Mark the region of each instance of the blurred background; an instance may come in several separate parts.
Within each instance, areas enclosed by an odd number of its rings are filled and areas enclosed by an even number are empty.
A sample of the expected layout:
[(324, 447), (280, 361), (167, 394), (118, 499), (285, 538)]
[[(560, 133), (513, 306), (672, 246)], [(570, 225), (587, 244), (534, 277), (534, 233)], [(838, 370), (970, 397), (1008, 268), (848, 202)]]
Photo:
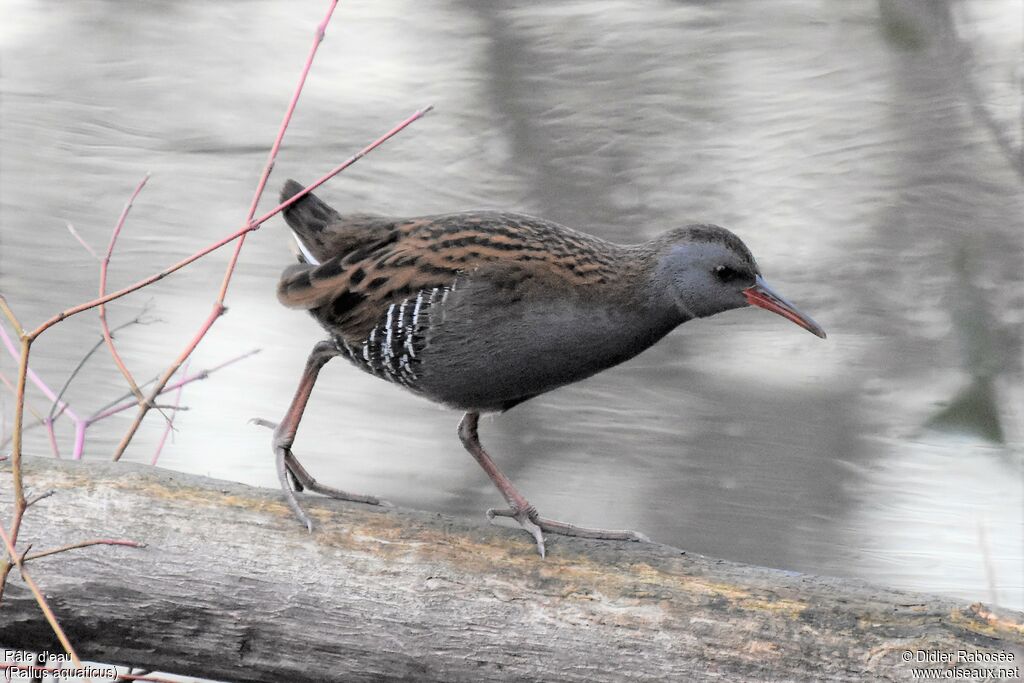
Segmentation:
[[(311, 181), (419, 107), (433, 102), (437, 110), (318, 192), (338, 210), (414, 215), (478, 208), (518, 209), (621, 242), (639, 242), (687, 221), (728, 225), (750, 245), (770, 283), (828, 329), (825, 342), (766, 312), (748, 309), (685, 325), (654, 348), (620, 367), (482, 421), (481, 438), (508, 474), (544, 515), (592, 526), (632, 528), (692, 552), (804, 572), (832, 574), (1019, 608), (1024, 607), (1024, 432), (1021, 334), (1024, 317), (1024, 158), (1021, 151), (1022, 7), (1020, 0), (582, 2), (354, 1), (341, 3), (321, 48), (262, 205), (270, 209), (285, 178)], [(111, 288), (124, 287), (238, 228), (326, 2), (132, 3), (92, 0), (61, 5), (4, 0), (0, 50), (0, 288), (27, 326), (96, 294), (98, 263), (68, 232), (68, 223), (101, 254), (123, 204), (146, 170), (154, 175), (136, 203), (111, 264)], [(161, 467), (276, 487), (269, 431), (249, 424), (249, 418), (280, 419), (311, 347), (323, 335), (307, 315), (279, 307), (274, 292), (279, 271), (293, 259), (283, 221), (276, 217), (248, 239), (221, 318), (193, 357), (193, 373), (259, 347), (262, 352), (187, 387)], [(501, 498), (455, 437), (457, 416), (335, 360), (321, 376), (294, 449), (321, 481), (412, 507), (477, 519)], [(230, 249), (109, 306), (113, 326), (145, 315), (116, 336), (128, 366), (141, 381), (162, 372), (210, 313)], [(33, 369), (57, 389), (100, 335), (94, 311), (50, 329), (33, 348)], [(75, 410), (86, 415), (124, 393), (124, 381), (102, 349), (78, 375), (66, 395)], [(129, 411), (89, 429), (86, 458), (108, 459), (134, 412)], [(150, 462), (165, 421), (152, 412), (124, 459)], [(14, 401), (0, 386), (0, 428), (8, 438)], [(28, 453), (50, 453), (44, 429), (28, 431)], [(67, 420), (56, 432), (64, 458), (72, 451)], [(0, 373), (13, 380), (17, 364), (0, 348)], [(49, 401), (33, 390), (29, 403), (45, 415)]]

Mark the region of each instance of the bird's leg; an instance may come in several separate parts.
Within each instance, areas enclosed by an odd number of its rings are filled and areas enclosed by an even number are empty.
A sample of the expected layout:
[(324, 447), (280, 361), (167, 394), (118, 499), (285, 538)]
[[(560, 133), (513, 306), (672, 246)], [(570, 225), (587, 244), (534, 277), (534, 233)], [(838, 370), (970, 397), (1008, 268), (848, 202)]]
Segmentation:
[(372, 496), (350, 493), (318, 483), (298, 461), (291, 449), (301, 419), (320, 370), (328, 361), (340, 353), (332, 341), (322, 341), (315, 346), (308, 358), (301, 380), (286, 414), (274, 430), (273, 443), (277, 473), (288, 505), (308, 530), (312, 531), (312, 521), (300, 506), (293, 489), (299, 491), (306, 489), (333, 498), (376, 505), (382, 504), (380, 500)]
[(479, 412), (467, 412), (459, 423), (458, 432), (463, 445), (481, 466), (509, 504), (509, 509), (491, 509), (487, 511), (488, 517), (492, 519), (496, 516), (510, 517), (516, 520), (522, 527), (533, 535), (539, 552), (543, 558), (546, 554), (543, 532), (588, 538), (612, 540), (649, 541), (643, 534), (626, 530), (610, 530), (580, 527), (572, 524), (543, 518), (539, 516), (535, 507), (531, 505), (497, 466), (480, 444), (478, 433)]
[[(538, 516), (536, 510), (514, 486), (511, 482), (500, 470), (483, 448), (479, 441), (478, 430), (479, 412), (467, 412), (459, 423), (458, 432), (463, 445), (481, 466), (509, 504), (509, 516), (517, 520), (523, 528), (533, 535), (540, 555), (545, 556), (545, 545), (541, 527), (537, 523)], [(494, 511), (488, 510), (488, 517), (493, 519)]]

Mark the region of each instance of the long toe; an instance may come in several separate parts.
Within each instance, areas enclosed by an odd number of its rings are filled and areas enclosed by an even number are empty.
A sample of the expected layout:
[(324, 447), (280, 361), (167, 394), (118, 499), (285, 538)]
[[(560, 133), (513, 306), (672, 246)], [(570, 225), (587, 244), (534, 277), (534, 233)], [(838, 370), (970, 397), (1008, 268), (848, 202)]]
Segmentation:
[(392, 503), (370, 495), (353, 493), (322, 484), (315, 479), (299, 462), (291, 451), (287, 449), (283, 457), (286, 468), (296, 485), (296, 491), (305, 489), (335, 499), (393, 508)]
[(512, 518), (518, 522), (522, 528), (531, 534), (534, 538), (538, 552), (542, 558), (546, 558), (546, 551), (544, 538), (542, 528), (532, 519), (527, 511), (517, 511), (510, 509), (496, 509), (492, 508), (487, 510), (488, 519), (493, 521), (494, 517), (499, 516)]
[(288, 465), (290, 454), (282, 449), (274, 449), (274, 457), (282, 492), (285, 496), (285, 501), (302, 524), (306, 527), (306, 531), (312, 533), (313, 527), (313, 522), (305, 512), (296, 497), (288, 477), (295, 477)]
[(311, 482), (304, 482), (306, 489), (334, 499), (362, 503), (370, 505), (385, 507), (394, 507), (394, 505), (388, 501), (371, 495), (354, 493), (346, 491), (325, 485), (314, 480)]
[[(643, 542), (651, 542), (649, 537), (642, 533), (630, 530), (615, 530), (583, 527), (569, 523), (549, 519), (537, 516), (535, 513), (527, 518), (544, 532), (561, 535), (604, 540)], [(498, 516), (516, 519), (525, 514), (512, 509), (489, 509), (486, 514), (491, 519)]]
[(549, 533), (586, 538), (619, 541), (650, 542), (650, 538), (639, 532), (628, 530), (616, 530), (582, 527), (569, 523), (537, 517), (536, 521), (542, 530)]

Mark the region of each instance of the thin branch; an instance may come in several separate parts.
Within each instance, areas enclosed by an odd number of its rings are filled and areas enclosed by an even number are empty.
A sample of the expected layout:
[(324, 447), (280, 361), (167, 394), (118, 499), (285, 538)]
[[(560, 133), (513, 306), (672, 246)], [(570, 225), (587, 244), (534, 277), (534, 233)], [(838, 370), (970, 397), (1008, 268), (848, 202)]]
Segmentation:
[[(311, 191), (339, 173), (343, 171), (433, 109), (432, 105), (414, 113), (344, 162), (336, 167), (303, 190), (253, 221), (251, 227), (245, 230), (255, 229), (264, 222), (299, 200)], [(193, 339), (172, 364), (161, 376), (150, 394), (151, 398), (162, 392), (164, 387), (183, 362), (194, 350), (216, 320), (225, 310), (222, 304), (218, 301), (208, 317)], [(148, 411), (145, 405), (139, 407), (138, 413), (116, 449), (112, 459), (116, 461), (120, 459)]]
[(53, 421), (48, 418), (45, 422), (45, 426), (47, 430), (47, 435), (51, 450), (55, 458), (60, 458), (60, 450), (58, 445)]
[[(165, 386), (161, 394), (168, 392), (195, 381), (205, 380), (213, 373), (225, 367), (260, 352), (257, 348), (246, 353), (207, 369), (169, 384)], [(136, 406), (135, 402), (128, 400), (132, 395), (126, 394), (116, 401), (112, 402), (98, 411), (85, 422), (91, 424), (110, 416)], [(142, 386), (149, 385), (149, 381)]]
[(24, 330), (13, 311), (10, 307), (4, 296), (0, 293), (0, 310), (10, 322), (18, 336), (20, 337), (24, 335)]
[[(314, 59), (326, 32), (327, 28), (339, 0), (331, 0), (325, 16), (316, 29), (314, 38), (293, 93), (268, 156), (256, 188), (246, 218), (246, 223), (250, 223), (255, 215), (258, 205), (275, 164), (278, 153), (302, 92)], [(217, 304), (222, 305), (226, 297), (227, 291), (241, 251), (245, 241), (244, 234), (238, 241), (227, 267), (217, 299)]]
[(38, 494), (27, 500), (25, 505), (26, 509), (39, 502), (55, 494), (56, 490), (47, 490), (42, 493)]
[[(0, 565), (0, 601), (2, 599), (8, 576), (17, 559), (14, 549), (24, 513), (27, 508), (24, 492), (23, 476), (21, 471), (23, 425), (29, 354), (31, 349), (31, 340), (22, 333), (22, 350), (20, 356), (14, 420), (12, 435), (12, 446), (10, 456), (13, 494), (14, 500), (10, 536), (5, 533), (0, 522), (0, 532), (10, 549), (10, 559), (5, 559)], [(0, 301), (16, 328), (21, 328), (15, 317), (0, 296)]]
[(66, 225), (69, 232), (87, 251), (94, 259), (100, 260), (100, 258), (90, 245), (85, 241), (69, 221)]
[(17, 554), (12, 540), (0, 524), (0, 535), (11, 559), (18, 568), (23, 580), (33, 594), (48, 623), (72, 661), (77, 667), (81, 668), (82, 664), (78, 656), (55, 616), (38, 586), (25, 569), (22, 558)]
[(83, 457), (85, 438), (85, 433), (89, 423), (83, 420), (83, 421), (75, 421), (75, 437), (72, 458), (75, 460), (79, 460)]
[(242, 235), (258, 228), (258, 225), (247, 225), (216, 242), (158, 272), (121, 289), (103, 296), (68, 308), (46, 320), (26, 335), (33, 340), (54, 325), (70, 317), (117, 299), (154, 283), (162, 279), (212, 252), (237, 239)]
[[(75, 442), (74, 459), (80, 459), (84, 445), (84, 433), (86, 425), (85, 421), (72, 410), (68, 404), (60, 399), (52, 390), (30, 367), (26, 366), (27, 376), (38, 389), (51, 400), (51, 416), (53, 412), (53, 406), (60, 407), (60, 413), (66, 412), (75, 425)], [(43, 425), (47, 428), (50, 445), (55, 457), (60, 457), (54, 430), (54, 419), (46, 418), (42, 419)], [(10, 355), (17, 361), (19, 355), (6, 331), (0, 325), (0, 338)], [(23, 409), (25, 402), (25, 394), (16, 392), (16, 412), (19, 407)], [(23, 338), (23, 346), (32, 343), (27, 334)], [(20, 432), (24, 425), (16, 420), (16, 429)]]
[[(246, 225), (252, 225), (258, 205), (275, 164), (276, 159), (319, 47), (323, 40), (328, 25), (339, 0), (331, 0), (324, 18), (318, 26), (297, 83), (258, 181), (245, 221)], [(161, 376), (150, 395), (150, 403), (191, 354), (226, 309), (224, 303), (229, 285), (245, 242), (245, 234), (241, 234), (226, 267), (220, 290), (209, 315), (195, 336)], [(115, 462), (120, 459), (149, 410), (149, 406), (140, 400), (138, 413), (113, 454)]]
[(264, 222), (290, 206), (303, 196), (350, 166), (368, 153), (415, 121), (421, 118), (433, 108), (431, 106), (414, 113), (376, 141), (322, 177), (313, 184), (287, 201), (280, 204), (255, 220), (216, 242), (156, 273), (121, 289), (98, 298), (70, 307), (46, 320), (25, 335), (33, 340), (54, 325), (70, 317), (117, 299), (163, 279), (169, 275), (246, 234), (259, 228)]
[[(100, 272), (98, 297), (102, 298), (106, 293), (107, 276), (109, 265), (115, 245), (135, 200), (145, 186), (150, 176), (148, 172), (138, 184), (125, 205), (112, 232), (106, 253), (100, 264)], [(107, 320), (105, 304), (99, 304), (98, 311), (103, 338), (115, 364), (125, 379), (133, 393), (141, 404), (146, 403), (146, 398), (136, 383), (133, 377), (116, 348)]]
[(26, 562), (68, 551), (98, 545), (102, 545), (123, 546), (137, 548), (142, 548), (147, 547), (145, 543), (128, 540), (116, 539), (95, 539), (84, 541), (30, 554), (24, 556), (23, 561)]
[[(72, 419), (76, 421), (80, 419), (67, 403), (59, 399), (57, 395), (34, 370), (29, 367), (27, 370), (28, 379), (53, 403), (57, 403), (62, 412), (66, 412)], [(13, 359), (18, 360), (20, 356), (14, 345), (12, 340), (4, 328), (0, 325), (0, 339)]]
[[(48, 425), (45, 417), (30, 404), (26, 403), (26, 408), (38, 422), (38, 426), (44, 427)], [(17, 389), (14, 383), (11, 382), (9, 378), (0, 371), (0, 383), (3, 383), (16, 398), (17, 396)], [(1, 445), (6, 445), (13, 436), (6, 436), (0, 444)]]
[[(57, 400), (52, 402), (49, 417), (51, 421), (56, 419), (60, 413), (54, 415), (58, 407), (58, 402), (64, 395), (73, 381), (96, 351), (104, 345), (105, 340), (101, 337), (79, 361), (57, 394)], [(116, 327), (111, 330), (111, 334), (118, 332), (134, 324), (144, 324), (143, 317), (147, 311), (145, 307), (142, 312), (135, 318)]]
[[(173, 421), (177, 416), (182, 394), (184, 388), (184, 384), (180, 384), (177, 390), (171, 414), (171, 418), (167, 422), (158, 444), (151, 460), (151, 465), (155, 466), (157, 462), (168, 437), (174, 427)], [(182, 374), (187, 376), (189, 363), (186, 361), (183, 367)]]

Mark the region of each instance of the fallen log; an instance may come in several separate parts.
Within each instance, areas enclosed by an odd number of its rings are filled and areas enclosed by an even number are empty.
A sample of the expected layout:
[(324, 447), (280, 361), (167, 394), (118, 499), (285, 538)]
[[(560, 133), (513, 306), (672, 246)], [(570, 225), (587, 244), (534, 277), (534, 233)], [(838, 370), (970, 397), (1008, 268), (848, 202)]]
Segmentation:
[[(295, 521), (278, 492), (138, 465), (25, 458), (26, 483), (35, 491), (56, 491), (29, 510), (19, 539), (37, 551), (93, 537), (124, 538), (146, 543), (144, 548), (97, 546), (40, 558), (27, 564), (82, 658), (231, 681), (526, 681), (820, 680), (824, 681), (911, 680), (911, 667), (949, 667), (939, 658), (951, 653), (1003, 653), (1012, 660), (973, 666), (1018, 666), (1024, 653), (1024, 615), (844, 580), (811, 576), (712, 559), (658, 544), (602, 542), (551, 536), (548, 559), (539, 559), (530, 538), (519, 530), (453, 519), (439, 514), (343, 503), (318, 497), (303, 499), (318, 528), (311, 536)], [(30, 593), (14, 571), (0, 609), (0, 646), (25, 650), (60, 650)], [(10, 513), (11, 473), (7, 464), (0, 474), (3, 509)]]

